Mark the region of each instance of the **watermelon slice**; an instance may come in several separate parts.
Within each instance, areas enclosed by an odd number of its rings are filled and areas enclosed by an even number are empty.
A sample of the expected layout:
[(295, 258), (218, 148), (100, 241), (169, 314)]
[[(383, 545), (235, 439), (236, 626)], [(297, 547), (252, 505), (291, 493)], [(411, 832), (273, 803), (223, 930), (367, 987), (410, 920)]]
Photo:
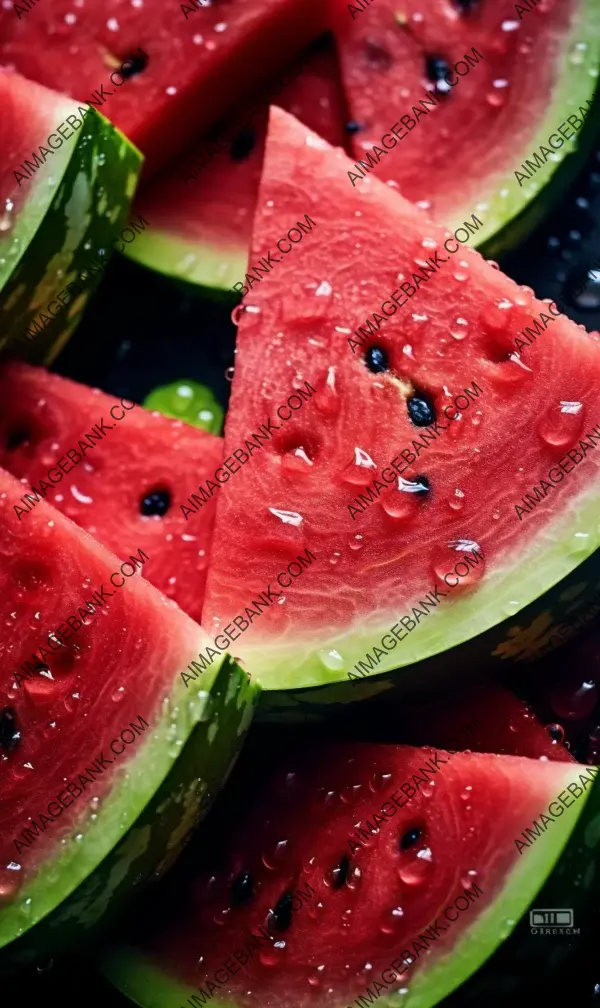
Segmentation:
[[(100, 115), (90, 109), (79, 109), (77, 103), (0, 67), (0, 148), (3, 153), (0, 218), (0, 350), (18, 342), (18, 353), (39, 360), (51, 360), (72, 332), (101, 273), (90, 269), (107, 251), (124, 223), (141, 163), (140, 154)], [(67, 286), (80, 278), (84, 273), (83, 293), (71, 297)], [(17, 23), (14, 12), (1, 11), (0, 24), (7, 18)]]
[[(418, 0), (379, 0), (372, 4), (347, 5), (346, 0), (332, 0), (342, 73), (352, 118), (361, 129), (352, 136), (355, 159), (364, 161), (365, 169), (399, 190), (406, 198), (429, 209), (433, 217), (451, 228), (459, 226), (467, 214), (480, 210), (486, 222), (478, 240), (492, 253), (521, 238), (547, 212), (550, 200), (561, 195), (583, 162), (599, 123), (597, 110), (588, 114), (596, 87), (600, 60), (600, 7), (597, 0), (546, 0), (532, 4), (501, 0), (492, 3), (434, 2), (425, 10)], [(501, 232), (529, 207), (531, 212), (515, 224), (509, 237)], [(573, 156), (581, 139), (581, 127), (585, 119), (589, 122), (577, 157)], [(359, 165), (357, 180), (349, 179), (347, 185), (361, 186), (364, 173)], [(544, 198), (531, 205), (542, 189)]]
[[(255, 262), (306, 215), (315, 224), (260, 282), (248, 276), (238, 336), (235, 374), (225, 434), (224, 457), (236, 450), (241, 466), (225, 486), (201, 484), (186, 516), (191, 530), (198, 514), (218, 492), (217, 518), (202, 622), (213, 632), (241, 616), (243, 633), (234, 648), (269, 690), (295, 691), (265, 698), (275, 705), (352, 700), (399, 685), (427, 691), (435, 677), (459, 676), (493, 653), (496, 660), (518, 657), (576, 597), (581, 606), (600, 576), (594, 554), (600, 542), (597, 520), (598, 464), (591, 458), (600, 433), (600, 348), (597, 340), (508, 279), (468, 248), (469, 230), (462, 226), (453, 237), (373, 177), (354, 190), (347, 186), (348, 159), (282, 111), (274, 107), (252, 244)], [(251, 616), (252, 598), (306, 548), (319, 558), (300, 580), (280, 580), (283, 602)], [(260, 451), (248, 441), (259, 417), (270, 416), (278, 428)]]
[(454, 688), (447, 693), (436, 693), (435, 697), (430, 697), (427, 704), (408, 704), (405, 698), (398, 704), (389, 703), (388, 697), (350, 706), (349, 711), (350, 717), (344, 720), (345, 737), (366, 738), (372, 741), (396, 741), (400, 739), (406, 744), (419, 746), (427, 744), (447, 749), (456, 747), (480, 752), (573, 762), (574, 756), (538, 717), (530, 705), (509, 690), (492, 684), (485, 684), (456, 692)]
[(60, 0), (46, 0), (35, 9), (35, 16), (15, 16), (13, 9), (0, 11), (0, 62), (11, 66), (31, 79), (54, 88), (58, 80), (66, 92), (83, 103), (90, 101), (109, 117), (143, 152), (151, 169), (166, 163), (197, 132), (207, 128), (238, 101), (240, 94), (286, 65), (287, 59), (327, 27), (321, 0), (227, 0), (223, 3), (166, 5), (160, 0), (111, 0), (92, 9), (68, 11)]
[(12, 510), (23, 488), (12, 476), (0, 470), (2, 676), (0, 690), (0, 746), (3, 768), (0, 844), (0, 946), (4, 962), (22, 963), (59, 945), (74, 928), (79, 942), (83, 933), (138, 880), (172, 862), (197, 817), (228, 774), (257, 693), (236, 665), (225, 657), (192, 693), (184, 693), (178, 673), (207, 639), (203, 631), (141, 578), (133, 578), (149, 557), (133, 539), (128, 562), (123, 563), (42, 500), (25, 521), (18, 521)]
[(240, 111), (215, 138), (223, 146), (223, 136), (229, 139), (229, 146), (219, 150), (210, 138), (204, 137), (191, 149), (183, 164), (178, 164), (144, 186), (136, 198), (136, 208), (152, 225), (138, 241), (127, 249), (128, 257), (156, 271), (201, 286), (228, 291), (246, 272), (251, 238), (252, 220), (257, 198), (267, 127), (269, 96), (304, 122), (335, 146), (344, 144), (343, 103), (336, 56), (332, 48), (321, 47), (304, 55), (279, 81), (272, 82), (264, 99)]
[(40, 369), (13, 361), (0, 370), (0, 464), (25, 482), (13, 503), (20, 509), (15, 514), (23, 525), (43, 497), (125, 561), (135, 541), (150, 555), (143, 576), (200, 623), (215, 508), (207, 509), (204, 519), (190, 532), (178, 506), (183, 488), (188, 488), (190, 470), (206, 478), (214, 473), (222, 459), (222, 439), (177, 421), (111, 396)]
[(536, 967), (555, 968), (571, 942), (553, 942), (550, 964), (547, 943), (529, 934), (528, 907), (570, 907), (578, 924), (586, 905), (592, 907), (598, 804), (597, 768), (503, 756), (464, 754), (399, 746), (305, 745), (263, 784), (249, 812), (230, 822), (238, 803), (228, 802), (227, 842), (215, 843), (215, 862), (198, 870), (198, 859), (190, 856), (175, 893), (172, 878), (166, 907), (136, 916), (136, 934), (124, 937), (127, 945), (108, 954), (103, 968), (120, 989), (143, 1008), (165, 1008), (212, 1003), (230, 1008), (330, 1008), (369, 1004), (382, 997), (381, 1005), (429, 1008), (460, 987), (460, 1005), (489, 1004), (499, 982), (505, 996), (538, 981)]

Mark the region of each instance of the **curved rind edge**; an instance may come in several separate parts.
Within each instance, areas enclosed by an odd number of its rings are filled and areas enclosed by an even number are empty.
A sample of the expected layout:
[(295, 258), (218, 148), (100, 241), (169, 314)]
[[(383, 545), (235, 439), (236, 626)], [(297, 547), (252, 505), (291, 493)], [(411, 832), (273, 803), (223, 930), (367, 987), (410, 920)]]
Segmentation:
[[(161, 714), (150, 738), (139, 745), (133, 756), (116, 771), (110, 793), (104, 800), (93, 823), (74, 824), (57, 860), (48, 858), (32, 881), (19, 892), (18, 901), (0, 910), (0, 970), (7, 972), (68, 946), (69, 941), (81, 944), (86, 932), (118, 913), (131, 890), (151, 874), (158, 876), (170, 866), (227, 778), (235, 762), (258, 701), (259, 689), (227, 654), (216, 668), (204, 674), (202, 683), (186, 689), (179, 675), (170, 695), (163, 700)], [(20, 909), (26, 899), (31, 899), (29, 920)], [(83, 844), (75, 838), (78, 832), (85, 832)], [(205, 635), (199, 632), (199, 644), (205, 642)]]
[[(574, 856), (579, 852), (574, 850), (584, 833), (590, 851), (596, 848), (600, 839), (600, 779), (596, 779), (590, 791), (564, 814), (516, 864), (510, 873), (501, 893), (462, 933), (459, 939), (448, 952), (437, 956), (432, 965), (418, 973), (406, 983), (408, 993), (396, 995), (377, 995), (381, 1008), (432, 1008), (463, 984), (485, 965), (507, 939), (511, 940), (518, 925), (526, 920), (526, 915), (534, 899), (543, 892), (563, 856), (572, 847)], [(186, 1008), (195, 990), (162, 970), (150, 958), (131, 946), (112, 947), (102, 953), (99, 964), (100, 971), (120, 991), (142, 1008), (179, 1008)], [(564, 766), (564, 788), (577, 776), (574, 765), (570, 763)], [(239, 1008), (238, 1004), (217, 998), (215, 1002), (221, 1008)], [(577, 773), (586, 768), (576, 763)]]

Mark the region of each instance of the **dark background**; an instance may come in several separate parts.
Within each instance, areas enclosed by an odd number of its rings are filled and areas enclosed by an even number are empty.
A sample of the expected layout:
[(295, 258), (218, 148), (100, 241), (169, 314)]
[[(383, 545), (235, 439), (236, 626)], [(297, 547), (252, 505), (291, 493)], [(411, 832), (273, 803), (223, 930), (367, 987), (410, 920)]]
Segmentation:
[[(120, 257), (115, 257), (88, 308), (82, 323), (52, 369), (117, 396), (126, 396), (140, 402), (152, 388), (180, 379), (194, 379), (211, 387), (225, 408), (230, 386), (224, 371), (234, 364), (235, 329), (230, 320), (230, 311), (201, 297), (194, 291), (148, 272)], [(538, 297), (550, 297), (577, 322), (592, 330), (600, 329), (600, 151), (597, 147), (565, 198), (521, 248), (500, 260), (502, 269), (520, 283), (531, 286)], [(47, 963), (9, 980), (0, 980), (0, 1008), (59, 1005), (63, 1008), (127, 1008), (132, 1004), (110, 987), (87, 962), (84, 950), (75, 950), (69, 959)], [(600, 910), (596, 911), (594, 925), (582, 930), (580, 946), (561, 975), (536, 977), (536, 1008), (560, 1004), (568, 1008), (600, 1008), (600, 966), (597, 959), (600, 942)], [(598, 259), (598, 280), (589, 279), (582, 294), (574, 295)], [(460, 1008), (460, 996), (452, 1001)], [(254, 735), (262, 729), (252, 728)]]

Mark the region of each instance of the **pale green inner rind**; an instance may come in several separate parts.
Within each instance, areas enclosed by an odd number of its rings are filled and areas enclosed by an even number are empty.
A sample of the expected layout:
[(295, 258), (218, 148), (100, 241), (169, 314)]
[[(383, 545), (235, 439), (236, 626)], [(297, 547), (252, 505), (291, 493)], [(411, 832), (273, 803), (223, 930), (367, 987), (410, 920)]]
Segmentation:
[[(76, 817), (67, 833), (46, 851), (36, 873), (23, 887), (14, 901), (0, 909), (0, 949), (24, 933), (53, 911), (93, 872), (135, 823), (173, 766), (196, 725), (211, 720), (211, 689), (227, 656), (222, 657), (195, 683), (186, 688), (178, 672), (174, 683), (165, 694), (158, 719), (154, 723), (149, 713), (145, 717), (151, 727), (128, 747), (112, 768), (110, 789), (95, 810), (90, 806), (93, 790), (78, 797), (72, 807)], [(207, 733), (207, 744), (235, 748), (235, 739), (222, 739), (217, 718)], [(229, 687), (233, 701), (239, 683), (248, 681), (246, 675), (235, 664), (230, 665)], [(206, 635), (199, 629), (197, 639), (198, 651), (206, 646)], [(246, 729), (244, 712), (240, 712), (238, 733)], [(60, 819), (47, 828), (61, 835)], [(18, 857), (26, 864), (27, 852), (21, 851)], [(31, 809), (34, 819), (43, 809)], [(202, 765), (198, 765), (197, 776), (202, 777)], [(27, 850), (35, 853), (35, 844)], [(90, 817), (95, 811), (97, 815), (95, 821)], [(48, 802), (56, 796), (48, 795)]]
[(160, 273), (208, 288), (223, 290), (230, 290), (234, 283), (242, 281), (246, 273), (249, 248), (228, 248), (214, 244), (209, 240), (200, 239), (196, 242), (171, 235), (152, 226), (149, 231), (139, 236), (134, 243), (126, 247), (126, 255), (134, 261)]
[[(126, 947), (110, 950), (103, 955), (99, 963), (99, 967), (106, 977), (112, 983), (124, 994), (143, 1008), (188, 1008), (187, 999), (196, 993), (195, 989), (176, 979), (162, 970), (149, 959), (133, 948)], [(219, 1000), (217, 995), (217, 1002), (221, 1008), (238, 1008), (235, 1002)]]
[[(85, 132), (85, 121), (77, 132), (63, 141), (63, 145), (48, 157), (45, 163), (34, 172), (31, 177), (21, 181), (19, 192), (23, 199), (23, 204), (17, 216), (15, 226), (0, 236), (0, 290), (26, 254), (30, 243), (53, 201), (84, 132)], [(77, 114), (77, 104), (70, 99), (64, 98), (54, 107), (52, 122), (48, 122), (48, 129), (46, 135), (37, 137), (37, 145), (23, 156), (31, 161), (32, 153), (39, 152), (39, 145), (45, 146), (48, 136), (55, 131), (57, 126), (64, 122), (67, 115)], [(22, 165), (13, 164), (10, 170), (19, 171)], [(49, 184), (49, 179), (53, 179), (53, 185)], [(18, 238), (18, 248), (14, 243)]]
[[(408, 988), (408, 994), (382, 993), (377, 1000), (381, 1008), (430, 1008), (440, 1002), (476, 972), (511, 933), (545, 883), (561, 856), (592, 792), (598, 802), (599, 787), (597, 783), (591, 787), (546, 830), (516, 862), (507, 876), (500, 894), (481, 911), (476, 900), (458, 919), (455, 925), (460, 936), (445, 953), (431, 959), (423, 958), (413, 977), (397, 981), (399, 987)], [(154, 962), (136, 949), (125, 947), (110, 950), (103, 956), (100, 967), (109, 980), (128, 997), (144, 1008), (183, 1008), (195, 989), (164, 971)], [(578, 782), (582, 766), (564, 765), (562, 791), (573, 781)], [(236, 1002), (222, 1000), (217, 992), (215, 999), (221, 1008), (237, 1008)], [(479, 898), (485, 906), (486, 895), (483, 891)], [(460, 895), (463, 889), (457, 883), (456, 895)], [(340, 1008), (350, 999), (344, 997), (340, 1002)], [(356, 991), (356, 998), (365, 993), (362, 989)], [(523, 822), (523, 829), (532, 825)], [(556, 793), (561, 790), (557, 780)]]
[[(520, 187), (513, 171), (521, 171), (522, 164), (543, 144), (548, 146), (548, 138), (571, 114), (578, 114), (579, 107), (592, 97), (596, 89), (600, 63), (600, 0), (581, 0), (573, 16), (573, 27), (565, 37), (561, 55), (557, 61), (556, 86), (544, 117), (526, 149), (515, 154), (514, 163), (509, 174), (488, 179), (485, 192), (475, 207), (465, 203), (444, 223), (455, 229), (474, 212), (484, 220), (484, 228), (477, 233), (477, 244), (482, 245), (510, 221), (522, 213), (537, 197), (567, 156), (576, 151), (581, 130), (558, 151)], [(522, 16), (521, 28), (526, 31), (528, 17), (535, 17), (535, 12), (525, 12)], [(588, 112), (588, 117), (595, 117), (600, 127), (600, 113), (595, 105)], [(588, 46), (584, 52), (574, 50), (576, 43), (583, 43)], [(574, 55), (581, 62), (571, 62)]]
[[(384, 655), (374, 671), (360, 681), (373, 680), (374, 685), (380, 673), (408, 666), (462, 644), (511, 617), (565, 578), (600, 547), (600, 526), (598, 504), (600, 489), (600, 473), (596, 472), (588, 487), (570, 502), (561, 500), (557, 519), (540, 526), (535, 510), (522, 519), (529, 527), (523, 530), (512, 552), (493, 569), (487, 566), (482, 580), (463, 597), (444, 586), (448, 594), (392, 651)], [(372, 619), (368, 614), (361, 614), (360, 622), (334, 637), (318, 639), (315, 631), (309, 638), (290, 640), (282, 647), (256, 635), (244, 651), (244, 661), (264, 690), (297, 689), (346, 682), (349, 700), (352, 687), (361, 695), (358, 683), (347, 678), (349, 672), (357, 673), (354, 665), (376, 646), (381, 647), (381, 639), (402, 616), (411, 616), (411, 605), (418, 605), (419, 595), (412, 600), (376, 613)], [(433, 580), (424, 569), (421, 599), (433, 588)], [(329, 656), (333, 650), (341, 657), (333, 659), (337, 667), (333, 670)], [(595, 463), (590, 457), (586, 463), (591, 468)], [(460, 561), (462, 553), (456, 552), (456, 560)]]

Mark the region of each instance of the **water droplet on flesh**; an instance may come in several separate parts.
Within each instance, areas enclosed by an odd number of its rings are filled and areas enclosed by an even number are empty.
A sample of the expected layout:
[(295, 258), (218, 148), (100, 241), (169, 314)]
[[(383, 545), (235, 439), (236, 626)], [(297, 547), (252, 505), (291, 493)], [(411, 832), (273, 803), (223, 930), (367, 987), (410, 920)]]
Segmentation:
[(563, 449), (572, 445), (579, 437), (583, 426), (585, 411), (580, 403), (576, 403), (563, 401), (552, 405), (546, 412), (538, 424), (538, 434), (543, 441), (550, 446)]

